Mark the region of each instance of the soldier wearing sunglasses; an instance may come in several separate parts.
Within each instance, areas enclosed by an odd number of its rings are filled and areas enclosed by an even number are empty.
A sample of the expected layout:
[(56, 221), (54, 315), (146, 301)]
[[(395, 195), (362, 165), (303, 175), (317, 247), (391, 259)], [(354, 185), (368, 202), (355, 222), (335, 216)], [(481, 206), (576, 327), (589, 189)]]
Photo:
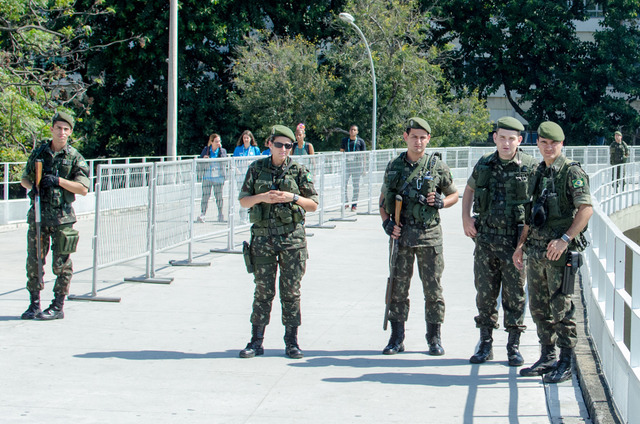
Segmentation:
[(255, 290), (251, 317), (252, 331), (251, 340), (238, 356), (248, 358), (264, 354), (263, 344), (265, 327), (269, 324), (272, 305), (276, 290), (276, 278), (279, 267), (279, 290), (282, 309), (282, 322), (285, 327), (285, 352), (288, 357), (298, 359), (304, 356), (297, 343), (297, 330), (301, 323), (300, 302), (300, 283), (306, 269), (307, 250), (304, 225), (305, 213), (316, 211), (318, 204), (318, 197), (310, 173), (306, 168), (289, 157), (295, 138), (293, 133), (287, 126), (275, 125), (272, 129), (268, 144), (271, 156), (255, 161), (249, 167), (239, 195), (240, 206), (250, 209), (251, 233), (251, 244), (245, 246), (245, 259), (248, 271), (254, 274)]

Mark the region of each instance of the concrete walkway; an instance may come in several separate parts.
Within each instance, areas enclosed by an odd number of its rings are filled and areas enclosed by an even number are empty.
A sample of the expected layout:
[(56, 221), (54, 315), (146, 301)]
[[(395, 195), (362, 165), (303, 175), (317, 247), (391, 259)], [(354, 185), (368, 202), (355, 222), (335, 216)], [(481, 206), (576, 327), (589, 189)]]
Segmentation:
[[(576, 380), (546, 387), (540, 378), (519, 378), (518, 369), (507, 366), (505, 331), (495, 331), (494, 360), (484, 365), (471, 365), (467, 359), (473, 354), (479, 336), (472, 317), (476, 314), (472, 269), (473, 242), (462, 234), (460, 203), (442, 213), (445, 242), (445, 268), (443, 280), (446, 310), (443, 338), (445, 357), (426, 356), (423, 296), (416, 272), (411, 290), (412, 308), (406, 334), (406, 352), (392, 357), (380, 354), (390, 335), (382, 331), (387, 264), (387, 239), (376, 216), (358, 215), (356, 222), (335, 222), (336, 229), (308, 229), (310, 258), (302, 289), (302, 317), (299, 340), (306, 357), (298, 361), (285, 357), (279, 304), (275, 301), (271, 324), (266, 329), (265, 356), (251, 359), (237, 358), (251, 336), (249, 319), (253, 289), (252, 277), (245, 271), (241, 255), (208, 253), (222, 241), (210, 240), (195, 244), (195, 260), (212, 262), (209, 267), (170, 267), (168, 260), (186, 258), (186, 246), (158, 256), (156, 276), (175, 278), (170, 285), (122, 282), (123, 278), (145, 273), (143, 260), (100, 270), (100, 296), (121, 296), (121, 303), (66, 301), (65, 319), (51, 322), (23, 321), (18, 318), (28, 305), (28, 294), (24, 288), (24, 263), (26, 255), (26, 225), (0, 228), (0, 254), (5, 275), (0, 281), (0, 423), (221, 423), (396, 423), (419, 422), (456, 423), (511, 423), (588, 422)], [(71, 289), (73, 295), (91, 292), (91, 237), (94, 221), (83, 218), (76, 226), (81, 232), (80, 251), (73, 256), (76, 271)], [(536, 330), (528, 314), (521, 348), (528, 366), (539, 356)], [(48, 264), (43, 304), (48, 305), (53, 284)]]

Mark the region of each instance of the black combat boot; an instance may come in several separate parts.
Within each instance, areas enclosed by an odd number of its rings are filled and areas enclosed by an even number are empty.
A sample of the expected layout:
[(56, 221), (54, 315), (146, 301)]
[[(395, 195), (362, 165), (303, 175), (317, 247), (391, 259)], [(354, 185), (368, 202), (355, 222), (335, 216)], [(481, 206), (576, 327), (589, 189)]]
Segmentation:
[(525, 377), (534, 376), (539, 376), (547, 373), (553, 370), (555, 365), (556, 359), (555, 345), (541, 345), (541, 356), (532, 366), (528, 368), (524, 368), (520, 370), (520, 375)]
[(265, 327), (264, 325), (252, 325), (252, 336), (251, 341), (247, 344), (246, 348), (239, 352), (239, 358), (250, 358), (264, 354), (263, 344)]
[(26, 320), (30, 320), (35, 319), (38, 315), (42, 313), (40, 303), (40, 291), (34, 291), (30, 293), (30, 304), (27, 310), (21, 315), (21, 319)]
[(519, 345), (521, 332), (516, 328), (511, 328), (507, 331), (509, 332), (507, 347), (508, 361), (509, 366), (519, 366), (523, 365), (524, 361), (523, 357), (519, 351)]
[(56, 294), (50, 306), (39, 314), (36, 318), (40, 320), (46, 320), (63, 319), (64, 317), (63, 307), (65, 298), (65, 294)]
[(445, 354), (444, 350), (441, 345), (441, 336), (440, 334), (441, 324), (437, 323), (427, 323), (427, 328), (426, 339), (429, 346), (429, 355), (436, 356), (440, 356)]
[(382, 353), (387, 355), (391, 355), (396, 354), (405, 350), (403, 342), (405, 335), (405, 322), (389, 321), (391, 325), (391, 335), (388, 344), (384, 349)]
[(297, 334), (298, 326), (285, 326), (285, 332), (284, 339), (286, 348), (285, 351), (285, 355), (293, 359), (300, 359), (304, 356), (298, 345), (297, 338)]
[(572, 366), (573, 348), (561, 348), (560, 353), (559, 359), (557, 363), (555, 368), (550, 372), (544, 376), (544, 382), (553, 384), (563, 382), (572, 378)]
[(489, 360), (493, 359), (492, 343), (493, 341), (492, 337), (492, 333), (493, 329), (484, 327), (480, 329), (480, 344), (477, 351), (469, 360), (470, 363), (478, 364), (483, 363)]

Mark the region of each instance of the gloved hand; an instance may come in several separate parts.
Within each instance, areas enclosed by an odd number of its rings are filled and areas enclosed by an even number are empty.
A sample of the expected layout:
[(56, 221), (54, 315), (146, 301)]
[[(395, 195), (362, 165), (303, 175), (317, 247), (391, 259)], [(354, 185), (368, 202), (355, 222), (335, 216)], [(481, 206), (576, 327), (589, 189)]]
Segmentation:
[(436, 192), (434, 195), (434, 203), (432, 206), (438, 209), (440, 209), (444, 207), (444, 200), (443, 202), (444, 196), (441, 194)]
[(393, 234), (393, 231), (396, 224), (395, 223), (390, 217), (385, 220), (382, 224), (382, 226), (386, 234), (390, 236)]
[(45, 174), (42, 178), (41, 182), (41, 186), (44, 187), (54, 187), (59, 186), (59, 177), (51, 174)]

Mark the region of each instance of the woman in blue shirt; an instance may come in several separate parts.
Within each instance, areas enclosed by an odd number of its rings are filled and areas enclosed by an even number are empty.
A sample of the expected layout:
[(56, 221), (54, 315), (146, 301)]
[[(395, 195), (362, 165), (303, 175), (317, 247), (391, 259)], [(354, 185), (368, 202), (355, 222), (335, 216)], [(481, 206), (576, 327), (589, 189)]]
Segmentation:
[(236, 148), (234, 150), (233, 156), (260, 156), (260, 150), (254, 137), (250, 130), (245, 130), (238, 139)]
[[(249, 156), (260, 156), (261, 153), (254, 136), (250, 130), (244, 130), (238, 139), (236, 148), (234, 150), (233, 157)], [(250, 163), (246, 161), (236, 161), (236, 180), (238, 187), (238, 193), (244, 181), (244, 176)], [(248, 223), (248, 211), (244, 208), (239, 208), (239, 214), (241, 223), (244, 224)]]
[[(212, 190), (214, 195), (218, 211), (218, 221), (223, 223), (223, 189), (225, 169), (225, 163), (212, 163), (203, 168), (202, 181), (201, 213), (197, 220), (204, 223), (207, 209)], [(227, 157), (227, 152), (221, 145), (221, 139), (219, 135), (215, 133), (210, 135), (208, 143), (204, 148), (199, 157), (202, 158), (218, 158)]]

